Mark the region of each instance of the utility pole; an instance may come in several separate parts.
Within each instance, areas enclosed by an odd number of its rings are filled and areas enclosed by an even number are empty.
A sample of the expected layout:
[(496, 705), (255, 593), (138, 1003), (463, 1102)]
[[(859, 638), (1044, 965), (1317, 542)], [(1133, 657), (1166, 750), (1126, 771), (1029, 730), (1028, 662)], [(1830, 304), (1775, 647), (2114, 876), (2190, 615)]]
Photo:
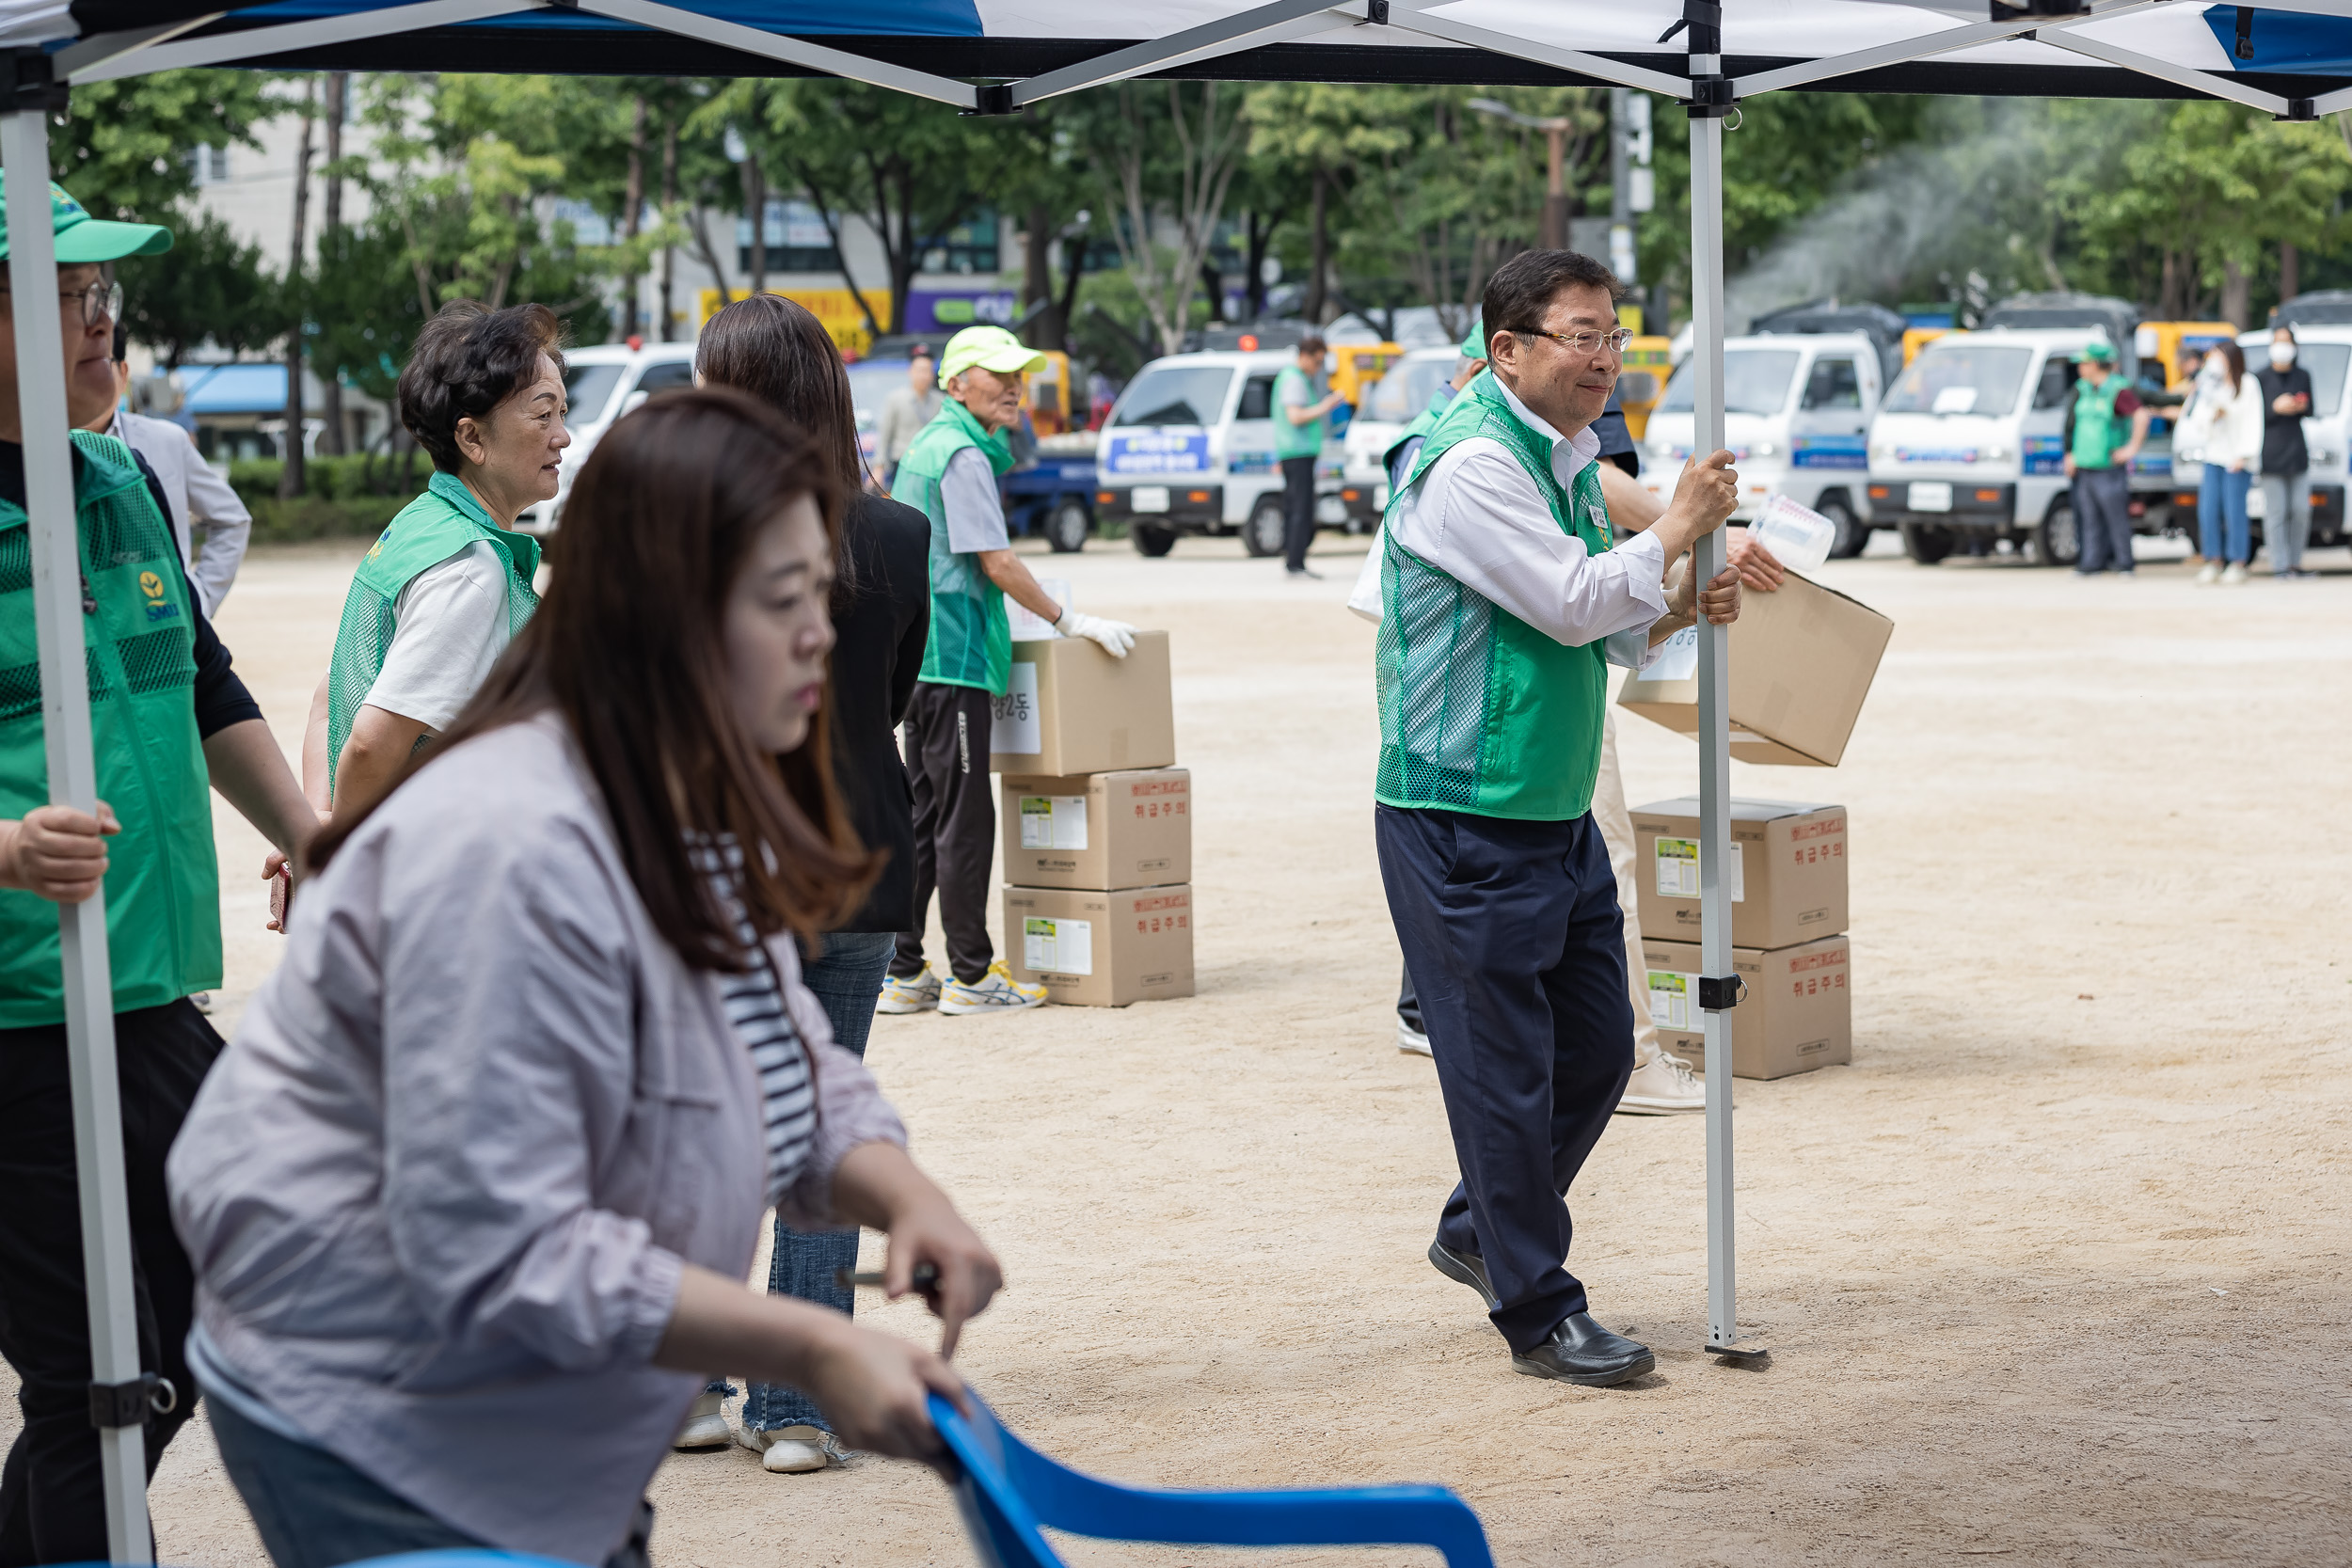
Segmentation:
[(304, 317), (303, 285), (312, 136), (318, 95), (318, 81), (314, 74), (306, 84), (301, 130), (295, 161), (291, 245), (285, 277), (293, 319), (289, 326), (285, 357), (287, 383), (284, 409), (286, 431), (283, 440), (281, 477), (278, 493), (283, 499), (301, 496), (305, 486), (303, 438), (304, 404), (302, 387)]
[(1524, 128), (1544, 132), (1547, 137), (1547, 188), (1539, 232), (1539, 246), (1548, 249), (1568, 249), (1572, 200), (1566, 186), (1566, 148), (1573, 122), (1566, 117), (1546, 118), (1528, 115), (1494, 99), (1470, 99), (1467, 107)]
[[(342, 222), (342, 180), (335, 166), (342, 155), (342, 129), (347, 114), (350, 73), (335, 72), (327, 75), (325, 101), (326, 133), (322, 264), (326, 262), (325, 244), (339, 243)], [(325, 426), (321, 444), (325, 454), (342, 456), (347, 451), (344, 414), (339, 372), (322, 376)]]

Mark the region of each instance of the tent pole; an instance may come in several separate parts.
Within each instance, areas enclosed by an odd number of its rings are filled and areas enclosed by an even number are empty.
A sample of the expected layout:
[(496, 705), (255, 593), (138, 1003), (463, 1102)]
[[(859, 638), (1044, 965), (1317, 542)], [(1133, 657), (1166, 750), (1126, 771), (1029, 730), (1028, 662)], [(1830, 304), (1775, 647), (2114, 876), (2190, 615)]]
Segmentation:
[[(75, 517), (54, 234), (49, 208), (48, 106), (0, 112), (0, 165), (5, 165), (12, 304), (49, 795), (50, 801), (91, 813), (96, 800), (92, 728), (85, 663), (81, 559)], [(58, 911), (92, 1369), (92, 1418), (121, 1418), (125, 1402), (112, 1392), (122, 1388), (135, 1417), (122, 1425), (99, 1425), (109, 1553), (117, 1565), (153, 1561), (146, 1504), (143, 1422), (150, 1390), (141, 1381), (103, 892)]]
[[(1724, 872), (1729, 838), (1728, 632), (1701, 617), (1697, 625), (1700, 782), (1701, 999), (1704, 1021), (1708, 1283), (1708, 1352), (1737, 1354), (1732, 1056), (1728, 1009), (1737, 998)], [(1707, 453), (1724, 446), (1724, 364), (1723, 143), (1726, 81), (1721, 76), (1719, 24), (1713, 18), (1691, 21), (1690, 65), (1693, 83), (1690, 122), (1694, 451)], [(1727, 548), (1721, 530), (1703, 536), (1692, 549), (1692, 567), (1703, 584), (1723, 569)]]

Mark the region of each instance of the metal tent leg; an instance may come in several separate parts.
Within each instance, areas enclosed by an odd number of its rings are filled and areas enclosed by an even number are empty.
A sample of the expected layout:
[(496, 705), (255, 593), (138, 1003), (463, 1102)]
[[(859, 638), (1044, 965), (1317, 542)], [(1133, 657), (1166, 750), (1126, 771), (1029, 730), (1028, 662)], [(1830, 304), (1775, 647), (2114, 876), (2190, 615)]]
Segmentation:
[[(86, 673), (80, 555), (73, 499), (56, 269), (48, 193), (47, 110), (41, 107), (0, 113), (0, 165), (5, 165), (11, 291), (50, 802), (89, 812), (97, 801), (92, 731)], [(60, 907), (62, 962), (94, 1385), (136, 1386), (141, 1378), (103, 891), (81, 905)], [(110, 1557), (118, 1564), (151, 1563), (142, 1431), (147, 1390), (135, 1388), (128, 1425), (99, 1426)], [(110, 1419), (122, 1419), (124, 1400), (101, 1401), (93, 1388), (93, 1421), (104, 1402)]]

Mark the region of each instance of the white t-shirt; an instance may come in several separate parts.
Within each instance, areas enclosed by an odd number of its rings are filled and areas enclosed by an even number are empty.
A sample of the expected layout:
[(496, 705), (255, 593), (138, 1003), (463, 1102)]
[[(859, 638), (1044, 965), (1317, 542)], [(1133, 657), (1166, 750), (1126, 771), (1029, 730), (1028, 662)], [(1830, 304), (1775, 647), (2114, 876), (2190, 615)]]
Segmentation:
[(396, 631), (365, 704), (439, 731), (445, 729), (479, 689), (509, 641), (507, 567), (493, 545), (478, 539), (461, 551), (413, 577), (395, 601)]

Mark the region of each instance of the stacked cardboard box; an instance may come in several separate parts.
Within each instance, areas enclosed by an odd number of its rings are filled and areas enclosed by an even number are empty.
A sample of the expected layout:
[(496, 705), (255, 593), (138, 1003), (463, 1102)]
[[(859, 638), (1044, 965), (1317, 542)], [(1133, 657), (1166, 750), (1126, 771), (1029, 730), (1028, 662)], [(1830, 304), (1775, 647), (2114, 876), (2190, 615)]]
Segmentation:
[(1017, 980), (1046, 985), (1055, 1003), (1119, 1006), (1139, 1000), (1190, 995), (1194, 990), (1190, 777), (1175, 762), (1168, 634), (1146, 630), (1125, 659), (1115, 659), (1083, 638), (1016, 641), (1009, 692), (998, 702), (992, 739), (992, 768), (1000, 774), (1007, 959)]
[[(1770, 1079), (1851, 1060), (1848, 879), (1848, 820), (1843, 806), (1734, 799), (1726, 878), (1732, 911), (1733, 966), (1748, 989), (1739, 1005), (1724, 1015), (1731, 1026), (1733, 1071), (1737, 1076)], [(1668, 1051), (1696, 1056), (1705, 1042), (1696, 979), (1701, 972), (1697, 800), (1686, 798), (1639, 807), (1631, 814), (1636, 841), (1640, 920), (1651, 1016)]]

